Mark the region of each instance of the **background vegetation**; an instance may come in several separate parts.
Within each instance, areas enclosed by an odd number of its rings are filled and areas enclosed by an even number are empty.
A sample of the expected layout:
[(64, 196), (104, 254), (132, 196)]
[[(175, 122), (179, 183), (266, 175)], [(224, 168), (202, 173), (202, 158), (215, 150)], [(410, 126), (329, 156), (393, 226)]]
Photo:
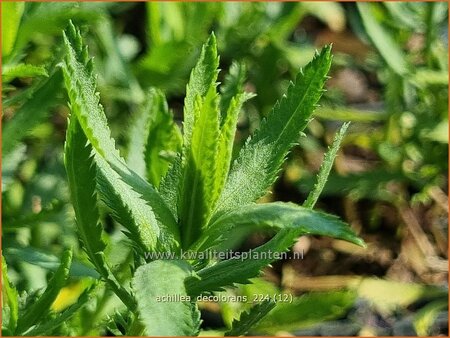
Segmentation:
[[(326, 92), (312, 122), (284, 165), (283, 174), (264, 201), (278, 200), (302, 203), (311, 189), (323, 155), (343, 121), (352, 121), (323, 194), (316, 208), (341, 216), (368, 244), (367, 250), (339, 240), (302, 236), (292, 250), (304, 253), (304, 259), (279, 261), (252, 284), (225, 292), (231, 294), (250, 295), (261, 293), (289, 292), (296, 295), (292, 304), (280, 304), (250, 333), (313, 335), (433, 335), (447, 332), (448, 282), (448, 14), (447, 3), (202, 3), (11, 3), (2, 4), (2, 213), (3, 295), (14, 291), (5, 284), (6, 279), (20, 292), (20, 308), (31, 303), (38, 292), (48, 285), (61, 260), (67, 259), (64, 248), (74, 247), (73, 265), (69, 273), (69, 284), (61, 290), (48, 315), (60, 322), (46, 332), (62, 335), (120, 335), (127, 319), (121, 316), (121, 302), (107, 290), (89, 290), (97, 274), (90, 266), (78, 243), (62, 157), (68, 115), (67, 100), (58, 63), (62, 60), (62, 31), (71, 20), (82, 28), (84, 39), (95, 59), (98, 87), (113, 134), (125, 156), (134, 132), (131, 124), (148, 88), (153, 85), (164, 91), (177, 121), (182, 121), (182, 105), (189, 74), (199, 55), (201, 46), (213, 30), (217, 36), (221, 69), (228, 70), (234, 60), (242, 63), (248, 71), (245, 89), (258, 95), (245, 103), (239, 122), (236, 142), (241, 145), (285, 90), (297, 71), (311, 59), (315, 49), (333, 42), (334, 60)], [(129, 245), (119, 226), (101, 209), (108, 237), (104, 239), (115, 249), (104, 252), (126, 279), (129, 265)], [(204, 303), (202, 307), (203, 329), (211, 334), (222, 331), (246, 306), (238, 304)], [(237, 233), (230, 246), (243, 250), (257, 246), (268, 239), (266, 233)], [(89, 297), (88, 305), (81, 306), (79, 297)], [(3, 304), (3, 311), (13, 311)], [(222, 83), (226, 72), (219, 74)]]

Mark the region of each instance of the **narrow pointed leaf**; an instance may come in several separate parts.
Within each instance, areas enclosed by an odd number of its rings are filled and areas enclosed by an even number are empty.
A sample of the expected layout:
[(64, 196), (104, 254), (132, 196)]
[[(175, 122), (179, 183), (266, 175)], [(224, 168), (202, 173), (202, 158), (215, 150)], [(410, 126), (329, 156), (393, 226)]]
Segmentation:
[(222, 118), (222, 125), (224, 120), (224, 116), (226, 116), (230, 106), (231, 100), (239, 94), (243, 92), (243, 87), (246, 75), (246, 69), (245, 64), (233, 62), (223, 84), (220, 89), (221, 94), (220, 107)]
[(137, 299), (140, 317), (146, 328), (146, 334), (150, 336), (189, 336), (196, 335), (199, 330), (199, 312), (195, 304), (188, 301), (179, 299), (175, 300), (165, 300), (161, 297), (188, 297), (185, 286), (185, 279), (193, 274), (190, 265), (183, 261), (167, 261), (157, 260), (142, 266), (137, 269), (132, 281), (132, 285)]
[(246, 227), (257, 230), (266, 228), (279, 229), (294, 229), (298, 234), (297, 236), (310, 234), (327, 236), (344, 240), (349, 241), (358, 245), (364, 245), (362, 240), (356, 236), (349, 226), (334, 216), (297, 205), (293, 203), (275, 202), (274, 203), (258, 204), (248, 205), (229, 212), (216, 219), (214, 223), (206, 230), (203, 236), (204, 244), (197, 249), (204, 250), (217, 241), (222, 241), (228, 237), (233, 229)]
[(182, 231), (183, 246), (186, 248), (198, 237), (202, 228), (207, 224), (214, 205), (217, 200), (218, 196), (217, 192), (214, 188), (214, 176), (216, 165), (216, 158), (219, 133), (218, 98), (214, 87), (212, 87), (203, 101), (198, 95), (194, 108), (196, 117), (192, 135), (192, 143), (186, 154), (182, 188), (180, 197), (179, 214), (182, 227)]
[(271, 240), (252, 251), (252, 255), (260, 259), (246, 258), (234, 258), (218, 262), (214, 265), (205, 268), (198, 271), (197, 274), (200, 280), (192, 278), (187, 280), (186, 285), (189, 294), (194, 297), (204, 292), (221, 291), (226, 287), (231, 287), (237, 284), (246, 284), (250, 283), (249, 279), (260, 275), (262, 269), (274, 261), (274, 257), (267, 254), (269, 251), (273, 252), (283, 252), (293, 245), (295, 240), (299, 235), (295, 230), (289, 229), (283, 229), (274, 236)]
[(333, 143), (331, 147), (324, 156), (319, 172), (317, 176), (317, 181), (313, 189), (309, 194), (306, 200), (303, 205), (306, 208), (313, 208), (317, 201), (328, 179), (329, 174), (331, 170), (341, 142), (350, 123), (345, 123), (341, 128), (334, 138)]
[(146, 201), (151, 198), (145, 198), (147, 193), (143, 187), (129, 185), (101, 156), (96, 156), (95, 161), (98, 169), (97, 174), (97, 179), (98, 187), (101, 198), (110, 209), (114, 218), (128, 230), (127, 234), (136, 246), (142, 252), (168, 250), (172, 250), (178, 246), (178, 238), (174, 237), (177, 232), (176, 228), (169, 229), (163, 222), (158, 223), (152, 208)]
[(10, 82), (12, 79), (17, 78), (30, 77), (43, 76), (48, 77), (48, 74), (46, 70), (43, 66), (37, 66), (29, 64), (20, 63), (16, 65), (10, 66), (12, 65), (7, 65), (3, 66), (2, 73), (2, 82)]
[(83, 42), (80, 33), (71, 22), (63, 35), (66, 52), (63, 67), (64, 80), (71, 104), (71, 110), (77, 117), (89, 141), (97, 152), (108, 161), (116, 164), (121, 162), (120, 155), (111, 136), (107, 123), (103, 108), (99, 102), (99, 96), (96, 90), (95, 78), (92, 73), (93, 69), (93, 64), (88, 55), (87, 46), (83, 46)]
[(159, 188), (159, 192), (161, 196), (164, 201), (169, 207), (176, 220), (178, 221), (178, 203), (179, 191), (181, 183), (182, 175), (182, 163), (181, 154), (179, 153), (172, 163), (168, 171), (161, 181)]
[(235, 320), (233, 321), (231, 330), (225, 333), (225, 336), (239, 336), (244, 335), (247, 333), (257, 324), (274, 308), (276, 304), (272, 301), (263, 301), (262, 303), (254, 305), (249, 311), (241, 314), (239, 320)]
[(224, 210), (250, 203), (263, 196), (276, 179), (281, 166), (290, 148), (297, 143), (301, 132), (306, 126), (323, 91), (323, 87), (331, 64), (331, 47), (327, 45), (297, 76), (296, 81), (289, 86), (287, 93), (274, 107), (253, 137), (249, 139), (241, 150), (236, 160), (233, 164), (224, 190), (217, 205), (217, 211)]
[(281, 330), (295, 331), (297, 329), (340, 318), (347, 313), (354, 304), (357, 298), (357, 294), (352, 290), (336, 290), (338, 291), (320, 292), (310, 292), (299, 297), (295, 297), (291, 303), (287, 302), (279, 302), (275, 308), (254, 328), (256, 332), (267, 334), (275, 334)]
[(47, 287), (43, 294), (27, 309), (23, 316), (18, 319), (17, 332), (21, 333), (26, 329), (34, 324), (37, 324), (42, 317), (49, 313), (52, 304), (56, 298), (61, 288), (66, 285), (72, 259), (72, 250), (68, 250), (63, 253), (60, 266), (52, 278), (49, 282)]
[[(92, 73), (93, 67), (92, 61), (88, 56), (87, 48), (83, 44), (79, 31), (70, 23), (64, 35), (66, 55), (63, 65), (64, 82), (70, 99), (72, 113), (76, 115), (85, 134), (95, 150), (120, 177), (123, 182), (142, 197), (145, 201), (141, 203), (133, 203), (135, 199), (127, 200), (128, 195), (119, 195), (124, 208), (132, 209), (134, 214), (143, 213), (138, 209), (145, 203), (146, 215), (155, 214), (144, 221), (150, 223), (156, 220), (158, 224), (152, 224), (153, 229), (158, 225), (160, 233), (166, 231), (166, 227), (176, 232), (176, 222), (170, 210), (155, 189), (137, 174), (128, 168), (121, 157), (110, 134), (103, 108), (99, 103), (99, 97), (96, 92), (95, 79)], [(167, 233), (163, 235), (171, 238), (172, 234)]]
[(92, 147), (88, 141), (76, 117), (72, 117), (69, 121), (64, 152), (64, 159), (69, 185), (72, 204), (74, 208), (78, 230), (78, 234), (84, 249), (92, 263), (96, 266), (95, 257), (97, 253), (105, 250), (105, 244), (102, 239), (102, 227), (99, 221), (99, 213), (97, 205), (97, 200), (95, 188), (96, 176), (96, 167), (92, 155)]
[(183, 127), (184, 139), (183, 144), (187, 150), (190, 146), (195, 119), (195, 102), (197, 99), (197, 95), (204, 98), (211, 88), (215, 87), (215, 83), (217, 79), (219, 61), (217, 53), (216, 39), (214, 34), (212, 34), (204, 45), (203, 45), (199, 60), (193, 70), (192, 70), (188, 84), (186, 88), (186, 95), (184, 103), (184, 122)]
[(361, 246), (365, 246), (364, 242), (353, 233), (349, 226), (341, 221), (336, 217), (289, 203), (276, 202), (267, 204), (256, 204), (252, 206), (248, 206), (221, 216), (205, 235), (211, 234), (209, 241), (203, 243), (206, 249), (219, 234), (221, 228), (223, 233), (230, 229), (245, 226), (256, 227), (265, 226), (280, 230), (271, 240), (248, 253), (248, 257), (237, 258), (221, 261), (212, 266), (202, 269), (197, 273), (201, 280), (189, 282), (189, 291), (194, 295), (200, 292), (213, 291), (218, 291), (227, 286), (231, 286), (237, 283), (246, 284), (250, 278), (258, 276), (262, 268), (276, 260), (276, 255), (269, 255), (268, 252), (281, 253), (287, 251), (292, 245), (297, 237), (304, 235), (324, 235), (349, 241)]
[(147, 167), (147, 177), (150, 183), (159, 188), (160, 182), (167, 172), (171, 163), (174, 159), (176, 153), (181, 151), (182, 137), (181, 133), (178, 127), (174, 122), (172, 113), (169, 111), (165, 96), (161, 91), (156, 90), (152, 90), (149, 99), (150, 102), (149, 111), (150, 118), (148, 126), (148, 136), (145, 149), (145, 159)]
[(213, 188), (214, 181), (215, 161), (220, 125), (218, 105), (219, 101), (216, 91), (219, 59), (217, 53), (216, 38), (212, 33), (207, 42), (203, 45), (199, 60), (191, 73), (190, 79), (186, 89), (186, 95), (184, 104), (183, 142), (181, 178), (179, 180), (178, 213), (182, 230), (182, 245), (186, 248), (198, 237), (201, 230), (207, 223), (213, 207), (218, 197), (216, 192)]
[(128, 293), (117, 281), (107, 264), (104, 257), (105, 243), (101, 240), (102, 232), (97, 205), (97, 198), (95, 190), (96, 182), (96, 166), (92, 154), (92, 146), (88, 141), (76, 117), (72, 116), (70, 120), (66, 135), (64, 158), (72, 204), (75, 212), (78, 234), (84, 249), (89, 259), (101, 276), (128, 307), (134, 308), (134, 301)]
[(98, 284), (94, 284), (82, 293), (79, 297), (77, 301), (55, 317), (50, 320), (39, 325), (26, 332), (26, 336), (38, 336), (45, 335), (61, 326), (64, 323), (72, 318), (76, 313), (80, 309), (87, 304), (91, 297), (91, 295)]
[(242, 92), (246, 74), (245, 64), (233, 63), (230, 68), (230, 73), (226, 76), (224, 85), (221, 88), (221, 96), (220, 105), (221, 113), (220, 132), (216, 160), (216, 167), (214, 175), (214, 188), (217, 196), (221, 195), (229, 172), (231, 161), (237, 124), (240, 111), (244, 102), (253, 97), (253, 94)]
[(24, 2), (1, 2), (1, 19), (2, 41), (2, 56), (7, 57), (12, 51), (14, 46), (22, 15), (24, 10), (25, 4)]
[(182, 138), (180, 130), (173, 120), (173, 116), (168, 107), (164, 94), (159, 90), (152, 88), (147, 94), (142, 108), (132, 123), (129, 134), (129, 150), (127, 158), (127, 162), (130, 168), (143, 177), (147, 177), (150, 183), (158, 187), (162, 177), (164, 177), (173, 159), (175, 153), (181, 150)]

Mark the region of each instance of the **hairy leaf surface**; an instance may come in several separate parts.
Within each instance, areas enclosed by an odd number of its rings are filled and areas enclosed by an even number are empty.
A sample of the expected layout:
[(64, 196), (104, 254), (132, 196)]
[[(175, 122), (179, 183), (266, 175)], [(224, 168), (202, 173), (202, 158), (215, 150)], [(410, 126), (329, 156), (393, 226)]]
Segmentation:
[(311, 234), (328, 236), (345, 240), (363, 246), (363, 242), (354, 233), (349, 226), (334, 216), (297, 205), (293, 203), (275, 202), (274, 203), (258, 204), (248, 205), (229, 212), (219, 217), (215, 221), (204, 233), (204, 238), (207, 238), (203, 246), (199, 246), (199, 250), (205, 250), (213, 243), (227, 238), (231, 234), (233, 229), (249, 227), (256, 230), (262, 228), (285, 229), (294, 229), (298, 235), (296, 236)]
[(205, 97), (212, 87), (215, 87), (218, 74), (219, 59), (217, 53), (217, 48), (215, 35), (212, 33), (207, 42), (203, 45), (199, 60), (191, 73), (189, 81), (186, 88), (186, 95), (184, 103), (184, 122), (183, 126), (184, 142), (184, 146), (187, 150), (190, 146), (195, 120), (195, 103), (198, 97), (196, 96)]
[[(213, 189), (214, 189), (215, 202), (222, 192), (229, 172), (231, 162), (238, 117), (243, 104), (247, 100), (252, 97), (250, 94), (244, 93), (239, 93), (231, 99), (225, 116), (222, 122), (218, 143), (217, 154), (215, 160), (214, 183)], [(214, 207), (215, 203), (210, 206)]]
[(95, 188), (96, 182), (96, 168), (92, 154), (92, 147), (88, 141), (76, 117), (72, 117), (69, 121), (69, 124), (66, 135), (66, 140), (64, 152), (64, 159), (68, 179), (71, 198), (75, 213), (78, 229), (78, 233), (84, 249), (95, 266), (100, 266), (104, 263), (96, 264), (96, 254), (105, 250), (105, 244), (101, 237), (102, 231), (102, 227), (99, 221), (99, 212), (97, 206), (97, 200)]
[(322, 93), (324, 84), (331, 64), (331, 47), (327, 46), (298, 74), (295, 83), (291, 83), (286, 94), (274, 107), (255, 134), (249, 139), (241, 150), (236, 160), (233, 164), (224, 190), (218, 202), (217, 210), (224, 210), (250, 203), (263, 196), (274, 182), (281, 166), (289, 150), (298, 140), (301, 131), (305, 128)]
[(126, 183), (117, 172), (111, 168), (107, 162), (100, 156), (96, 156), (95, 161), (98, 169), (97, 174), (98, 189), (102, 199), (110, 209), (114, 218), (128, 230), (127, 234), (136, 246), (141, 252), (153, 251), (170, 250), (177, 247), (177, 239), (173, 237), (177, 230), (169, 230), (163, 222), (158, 222), (152, 209), (145, 198), (146, 190), (139, 186), (132, 186)]
[[(133, 214), (138, 215), (144, 213), (140, 208), (144, 206), (146, 210), (144, 214), (153, 216), (146, 219), (145, 223), (158, 222), (150, 225), (153, 228), (159, 227), (159, 233), (165, 232), (168, 227), (174, 233), (166, 233), (161, 236), (169, 238), (176, 234), (177, 226), (171, 211), (154, 188), (138, 175), (127, 167), (120, 155), (110, 134), (103, 108), (99, 103), (99, 97), (96, 92), (95, 81), (92, 71), (93, 67), (92, 60), (88, 58), (87, 47), (83, 47), (81, 36), (71, 23), (64, 35), (66, 54), (63, 69), (65, 84), (69, 95), (72, 111), (77, 117), (83, 130), (94, 149), (104, 161), (99, 162), (107, 172), (109, 166), (120, 176), (120, 180), (124, 182), (116, 191), (122, 205), (122, 209), (132, 210)], [(134, 194), (130, 191), (133, 190), (142, 197), (143, 201), (138, 203), (134, 203), (138, 197), (129, 200), (129, 196)], [(107, 179), (111, 178), (116, 181), (107, 183), (113, 187), (118, 178), (113, 175), (103, 175)], [(126, 190), (130, 190), (129, 194), (121, 194)], [(146, 242), (147, 238), (141, 240)]]
[(201, 230), (207, 223), (214, 204), (218, 197), (217, 192), (214, 188), (214, 176), (216, 165), (216, 158), (219, 133), (218, 97), (214, 86), (211, 88), (203, 101), (199, 95), (194, 105), (195, 115), (195, 124), (193, 129), (191, 145), (186, 154), (182, 188), (180, 197), (179, 214), (182, 227), (182, 235), (184, 247), (188, 247), (199, 235)]
[(77, 228), (83, 247), (87, 254), (91, 262), (102, 277), (114, 291), (129, 307), (133, 308), (134, 301), (128, 293), (117, 281), (107, 264), (104, 256), (105, 244), (102, 240), (101, 236), (102, 230), (100, 222), (95, 189), (96, 183), (96, 167), (92, 153), (92, 146), (88, 141), (76, 117), (72, 115), (67, 131), (65, 149), (65, 165), (68, 178), (72, 204), (75, 212)]
[(137, 269), (132, 281), (132, 285), (137, 299), (140, 317), (146, 328), (146, 334), (150, 336), (189, 336), (198, 334), (200, 319), (200, 314), (195, 304), (188, 301), (164, 301), (158, 298), (165, 296), (181, 296), (188, 297), (184, 283), (186, 278), (192, 275), (191, 268), (189, 264), (183, 261), (167, 261), (157, 260), (142, 266)]

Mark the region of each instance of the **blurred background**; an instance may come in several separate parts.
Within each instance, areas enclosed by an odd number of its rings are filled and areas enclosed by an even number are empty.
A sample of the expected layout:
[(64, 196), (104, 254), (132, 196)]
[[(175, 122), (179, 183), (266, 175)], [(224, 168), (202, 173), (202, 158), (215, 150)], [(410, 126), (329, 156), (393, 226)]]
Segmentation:
[[(240, 117), (235, 148), (236, 152), (283, 93), (300, 68), (310, 61), (315, 50), (332, 42), (334, 58), (327, 89), (311, 122), (286, 162), (280, 177), (265, 200), (303, 202), (311, 188), (325, 152), (342, 122), (352, 121), (323, 194), (316, 208), (339, 215), (369, 244), (366, 250), (340, 240), (302, 236), (291, 250), (303, 253), (303, 259), (290, 259), (277, 262), (252, 284), (225, 292), (235, 294), (290, 292), (295, 295), (294, 302), (278, 305), (253, 332), (258, 334), (309, 335), (448, 335), (448, 6), (446, 2), (339, 3), (335, 2), (267, 3), (158, 3), (46, 3), (2, 2), (2, 252), (8, 264), (8, 276), (20, 291), (32, 292), (46, 286), (49, 274), (56, 269), (63, 249), (70, 246), (76, 249), (71, 283), (53, 306), (59, 312), (75, 301), (94, 274), (78, 244), (63, 163), (63, 148), (68, 115), (67, 100), (58, 66), (62, 55), (62, 31), (70, 20), (81, 27), (98, 75), (98, 86), (110, 127), (122, 153), (126, 156), (131, 124), (149, 86), (159, 87), (165, 92), (176, 119), (181, 124), (185, 87), (202, 45), (212, 30), (217, 35), (220, 58), (219, 80), (225, 77), (233, 60), (244, 64), (247, 70), (246, 91), (256, 93), (256, 97), (246, 103)], [(121, 302), (111, 296), (99, 306), (102, 295), (97, 296), (71, 320), (82, 323), (82, 333), (94, 335), (118, 335), (121, 330), (108, 324)], [(209, 335), (217, 332), (247, 305), (206, 303), (202, 305), (203, 327)], [(126, 270), (130, 254), (130, 248), (118, 225), (104, 212), (104, 223), (111, 249), (105, 254), (121, 269)], [(241, 233), (228, 246), (243, 250), (258, 246), (268, 239), (268, 233)]]

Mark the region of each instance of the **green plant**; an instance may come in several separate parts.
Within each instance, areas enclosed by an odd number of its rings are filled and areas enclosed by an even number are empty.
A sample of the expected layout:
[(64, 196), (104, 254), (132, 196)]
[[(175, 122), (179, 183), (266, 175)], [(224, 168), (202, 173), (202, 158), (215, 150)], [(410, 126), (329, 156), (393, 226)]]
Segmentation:
[[(175, 124), (168, 122), (159, 143), (152, 142), (150, 132), (141, 143), (141, 158), (156, 160), (151, 162), (143, 161), (149, 167), (166, 165), (159, 173), (163, 175), (159, 187), (151, 171), (146, 173), (156, 186), (151, 185), (125, 163), (111, 138), (103, 110), (96, 93), (92, 62), (74, 26), (70, 25), (65, 35), (66, 54), (63, 69), (65, 84), (70, 99), (71, 115), (65, 150), (65, 161), (80, 237), (91, 262), (102, 277), (132, 312), (139, 311), (140, 317), (134, 319), (126, 334), (173, 335), (196, 335), (199, 330), (200, 318), (195, 300), (171, 303), (157, 302), (156, 297), (168, 294), (192, 297), (247, 281), (259, 274), (261, 269), (274, 259), (233, 259), (217, 262), (195, 259), (183, 260), (182, 251), (204, 252), (226, 240), (236, 227), (269, 228), (279, 231), (274, 238), (255, 251), (286, 251), (296, 238), (303, 234), (319, 234), (343, 239), (362, 245), (362, 241), (343, 223), (336, 218), (311, 210), (313, 202), (304, 207), (289, 203), (253, 204), (270, 188), (289, 149), (296, 143), (300, 133), (305, 127), (320, 97), (331, 61), (330, 47), (325, 47), (297, 77), (295, 84), (291, 84), (286, 96), (280, 100), (255, 134), (246, 143), (231, 166), (232, 149), (237, 117), (242, 105), (251, 95), (242, 92), (242, 81), (233, 80), (234, 71), (227, 79), (220, 96), (217, 92), (218, 59), (214, 34), (210, 36), (192, 73), (187, 88), (184, 111), (183, 140), (181, 150), (169, 159), (171, 165), (166, 174), (167, 163), (147, 154), (157, 151), (151, 147), (176, 150), (171, 144), (176, 144), (180, 132)], [(102, 231), (97, 210), (97, 193), (110, 209), (114, 218), (123, 225), (135, 248), (135, 258), (131, 290), (118, 282), (102, 253), (105, 246), (101, 238)], [(144, 113), (162, 114), (166, 120), (170, 118), (163, 95), (155, 90), (148, 94), (149, 107)], [(175, 253), (176, 260), (146, 259), (148, 252)], [(153, 124), (148, 120), (146, 126)]]
[[(347, 126), (343, 126), (325, 159), (315, 186), (304, 206), (279, 202), (260, 204), (253, 203), (266, 194), (276, 179), (285, 158), (307, 124), (321, 96), (331, 62), (331, 49), (328, 45), (298, 74), (295, 83), (291, 83), (286, 95), (278, 102), (253, 136), (248, 139), (233, 161), (233, 144), (238, 115), (244, 102), (254, 95), (243, 92), (244, 66), (235, 63), (218, 94), (217, 81), (219, 61), (214, 33), (206, 41), (186, 88), (183, 134), (173, 119), (163, 94), (155, 89), (148, 91), (144, 106), (131, 128), (136, 132), (130, 140), (126, 162), (112, 139), (96, 88), (93, 63), (77, 29), (71, 22), (64, 35), (65, 56), (61, 66), (71, 111), (64, 152), (64, 160), (79, 237), (89, 260), (106, 286), (116, 294), (126, 307), (126, 311), (112, 316), (107, 326), (113, 333), (131, 335), (197, 335), (200, 329), (200, 314), (196, 300), (198, 296), (246, 283), (274, 260), (271, 256), (259, 259), (241, 257), (218, 261), (209, 254), (230, 238), (237, 229), (270, 230), (277, 234), (265, 244), (253, 250), (257, 254), (286, 251), (301, 234), (332, 236), (363, 246), (364, 242), (354, 234), (350, 228), (336, 217), (312, 210), (322, 189)], [(49, 309), (58, 291), (66, 283), (72, 254), (67, 251), (53, 279), (36, 304), (18, 315), (17, 295), (7, 280), (5, 263), (2, 276), (7, 282), (6, 292), (9, 312), (4, 313), (5, 334), (50, 334), (87, 302), (91, 288), (73, 305), (55, 317)], [(132, 259), (124, 263), (131, 265), (131, 276), (121, 273), (104, 254), (108, 244), (101, 222), (99, 199), (107, 206), (113, 218), (122, 225), (132, 247)], [(276, 305), (270, 301), (264, 301), (232, 323), (229, 334), (245, 334)], [(184, 297), (181, 301), (161, 302), (158, 298), (167, 295)], [(43, 322), (49, 312), (54, 321)]]

